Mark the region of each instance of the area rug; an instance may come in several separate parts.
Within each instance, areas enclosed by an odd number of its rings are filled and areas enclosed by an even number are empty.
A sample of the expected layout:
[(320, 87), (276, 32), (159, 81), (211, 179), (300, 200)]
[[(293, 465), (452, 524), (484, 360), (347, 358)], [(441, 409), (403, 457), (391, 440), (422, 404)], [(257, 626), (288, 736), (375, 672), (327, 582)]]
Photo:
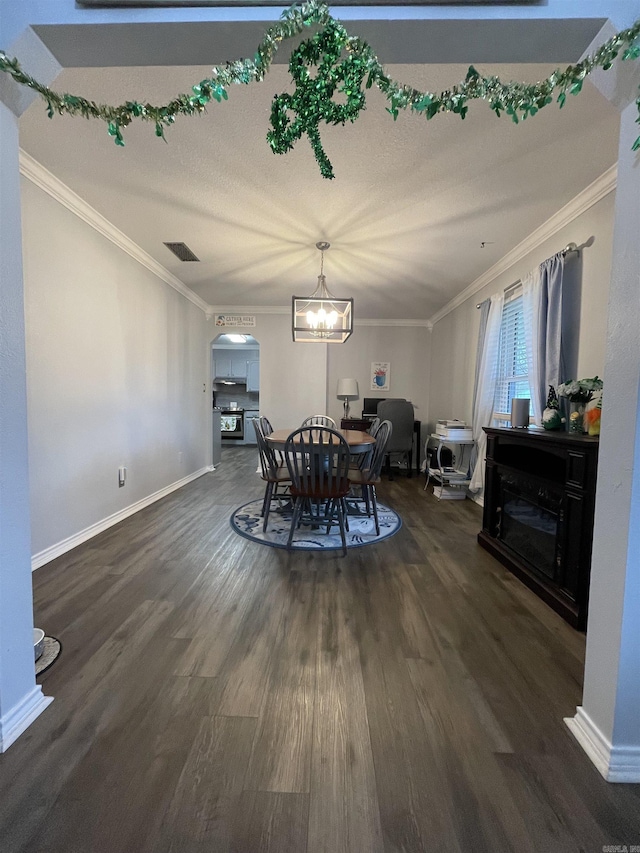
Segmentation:
[(49, 636), (45, 636), (44, 641), (44, 646), (42, 654), (35, 663), (36, 677), (47, 670), (55, 661), (60, 654), (62, 649), (60, 641), (53, 637)]
[[(292, 513), (292, 505), (289, 499), (283, 498), (279, 507), (276, 501), (273, 502), (266, 533), (262, 531), (263, 520), (260, 514), (263, 499), (255, 500), (240, 507), (233, 512), (230, 521), (232, 528), (240, 535), (258, 543), (272, 547), (286, 549)], [(347, 498), (349, 530), (346, 535), (347, 547), (354, 548), (377, 543), (394, 535), (402, 527), (402, 521), (397, 513), (385, 505), (378, 504), (378, 513), (380, 534), (376, 536), (374, 519), (366, 515), (364, 501)], [(342, 545), (338, 523), (332, 526), (330, 534), (325, 533), (326, 528), (320, 528), (302, 523), (293, 535), (292, 550), (342, 550)]]

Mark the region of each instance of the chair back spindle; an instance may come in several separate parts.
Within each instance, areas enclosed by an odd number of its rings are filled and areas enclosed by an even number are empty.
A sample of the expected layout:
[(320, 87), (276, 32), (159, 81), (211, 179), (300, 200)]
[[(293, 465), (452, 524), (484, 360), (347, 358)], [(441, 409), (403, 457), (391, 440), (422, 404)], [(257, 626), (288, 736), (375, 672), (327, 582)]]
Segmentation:
[(393, 427), (390, 421), (386, 420), (379, 423), (375, 436), (376, 442), (368, 459), (367, 474), (369, 480), (375, 480), (379, 478), (381, 473), (387, 446), (393, 431)]
[(279, 464), (275, 451), (267, 442), (260, 423), (260, 417), (251, 419), (254, 426), (258, 448), (263, 479), (268, 480), (274, 477), (277, 471)]
[(344, 483), (348, 476), (349, 460), (350, 456), (348, 444), (342, 435), (335, 430), (319, 427), (301, 427), (290, 435), (285, 445), (285, 459), (295, 490), (309, 497), (315, 496), (319, 499), (336, 497), (337, 492), (344, 488)]
[(268, 418), (262, 415), (259, 419), (261, 428), (264, 436), (268, 436), (272, 434), (274, 430)]
[(313, 415), (308, 417), (302, 422), (301, 427), (312, 426), (328, 427), (335, 430), (337, 425), (334, 419), (326, 415)]
[(295, 527), (303, 520), (303, 509), (309, 523), (319, 526), (326, 525), (328, 533), (335, 520), (339, 524), (344, 556), (347, 552), (346, 532), (348, 528), (345, 499), (350, 490), (350, 482), (348, 478), (350, 454), (348, 443), (340, 432), (324, 427), (302, 427), (290, 434), (285, 444), (284, 456), (292, 483), (291, 494), (295, 499), (288, 544), (290, 548)]

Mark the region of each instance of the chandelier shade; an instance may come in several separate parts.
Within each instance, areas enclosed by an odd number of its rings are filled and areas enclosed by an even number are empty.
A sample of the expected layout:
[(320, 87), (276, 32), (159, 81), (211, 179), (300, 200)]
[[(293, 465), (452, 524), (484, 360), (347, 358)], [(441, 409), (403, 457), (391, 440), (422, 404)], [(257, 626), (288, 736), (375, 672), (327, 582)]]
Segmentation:
[(324, 251), (329, 248), (329, 243), (319, 241), (316, 245), (321, 252), (321, 271), (315, 291), (309, 296), (300, 297), (292, 296), (292, 335), (295, 342), (344, 343), (353, 332), (353, 300), (336, 297), (328, 290), (323, 272)]

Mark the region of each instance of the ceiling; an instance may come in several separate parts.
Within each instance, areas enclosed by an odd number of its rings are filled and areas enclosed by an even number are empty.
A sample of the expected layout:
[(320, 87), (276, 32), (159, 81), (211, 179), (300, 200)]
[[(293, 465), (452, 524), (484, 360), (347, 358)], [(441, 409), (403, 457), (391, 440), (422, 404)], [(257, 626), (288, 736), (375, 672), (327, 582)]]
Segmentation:
[[(320, 266), (319, 239), (332, 243), (324, 258), (328, 288), (338, 296), (354, 296), (356, 318), (426, 320), (617, 161), (618, 113), (590, 83), (560, 111), (554, 105), (516, 127), (508, 118), (497, 119), (483, 102), (473, 103), (465, 120), (446, 114), (429, 121), (404, 113), (394, 123), (378, 90), (367, 92), (367, 109), (353, 126), (321, 128), (322, 139), (337, 176), (331, 181), (321, 178), (306, 138), (285, 156), (273, 155), (265, 139), (273, 95), (291, 89), (286, 65), (274, 65), (263, 83), (231, 89), (228, 102), (213, 105), (205, 116), (179, 119), (167, 134), (167, 145), (155, 137), (152, 124), (126, 128), (124, 150), (115, 146), (102, 123), (59, 117), (49, 120), (42, 102), (33, 103), (20, 120), (21, 146), (215, 309), (289, 306), (292, 294), (305, 296), (314, 290)], [(133, 99), (162, 103), (211, 73), (208, 66), (190, 67), (123, 67), (65, 69), (54, 83), (55, 88), (110, 103)], [(436, 92), (464, 78), (467, 64), (387, 65), (393, 78)], [(530, 81), (546, 77), (554, 65), (480, 65), (481, 72)], [(162, 243), (183, 240), (198, 257), (200, 263), (180, 263)]]

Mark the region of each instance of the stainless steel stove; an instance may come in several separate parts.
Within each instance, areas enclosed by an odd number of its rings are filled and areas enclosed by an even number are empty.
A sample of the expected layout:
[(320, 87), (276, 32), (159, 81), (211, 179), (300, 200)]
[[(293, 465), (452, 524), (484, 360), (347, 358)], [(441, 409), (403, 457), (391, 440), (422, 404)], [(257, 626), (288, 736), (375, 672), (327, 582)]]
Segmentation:
[(221, 437), (223, 441), (244, 441), (244, 410), (237, 408), (222, 408), (221, 413)]

